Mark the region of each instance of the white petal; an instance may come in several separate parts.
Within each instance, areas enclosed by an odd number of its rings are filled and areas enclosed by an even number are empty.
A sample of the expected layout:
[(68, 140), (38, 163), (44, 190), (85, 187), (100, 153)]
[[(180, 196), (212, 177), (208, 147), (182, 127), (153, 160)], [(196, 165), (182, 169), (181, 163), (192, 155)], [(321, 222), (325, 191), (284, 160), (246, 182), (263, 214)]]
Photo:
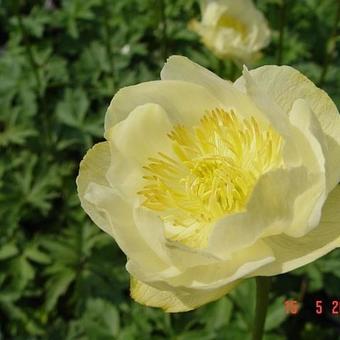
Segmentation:
[[(203, 265), (198, 265), (187, 268), (177, 266), (178, 271), (171, 269), (164, 270), (163, 272), (151, 273), (146, 271), (131, 259), (128, 262), (126, 267), (130, 274), (143, 282), (151, 285), (155, 288), (163, 290), (186, 289), (195, 289), (203, 291), (222, 287), (232, 283), (246, 276), (249, 276), (259, 268), (275, 260), (272, 250), (263, 242), (260, 240), (251, 246), (235, 252), (226, 260), (218, 260), (209, 264)], [(182, 255), (185, 256), (185, 251)]]
[(135, 108), (128, 116), (127, 118), (114, 126), (109, 132), (109, 140), (113, 142), (118, 150), (124, 157), (137, 162), (140, 167), (146, 164), (148, 158), (157, 156), (157, 152), (163, 152), (167, 154), (171, 153), (171, 142), (167, 135), (171, 131), (173, 127), (164, 109), (159, 104), (145, 104)]
[(297, 238), (281, 235), (270, 237), (263, 241), (273, 250), (276, 261), (258, 270), (255, 275), (265, 275), (265, 276), (281, 274), (295, 269), (311, 262), (323, 256), (334, 249), (340, 247), (340, 186), (338, 185), (330, 194), (322, 210), (322, 218), (319, 226), (303, 237)]
[(96, 225), (98, 225), (102, 230), (111, 235), (112, 235), (112, 229), (110, 224), (108, 224), (104, 217), (84, 198), (89, 183), (95, 182), (102, 185), (108, 185), (105, 175), (110, 164), (110, 148), (108, 142), (104, 142), (95, 145), (89, 150), (80, 164), (79, 174), (76, 181), (78, 194), (82, 207), (89, 215)]
[[(340, 180), (340, 173), (339, 169), (340, 159), (340, 115), (335, 105), (328, 95), (322, 90), (318, 88), (307, 78), (298, 71), (291, 67), (287, 66), (274, 66), (270, 65), (261, 67), (249, 72), (258, 85), (286, 114), (291, 110), (294, 103), (297, 99), (304, 99), (315, 114), (326, 136), (326, 140), (328, 152), (325, 155), (330, 170), (327, 176), (328, 184), (328, 191), (332, 189)], [(245, 77), (241, 76), (235, 83), (235, 87), (245, 90)]]
[(311, 184), (310, 188), (301, 194), (296, 200), (294, 218), (289, 228), (284, 231), (285, 234), (295, 237), (301, 237), (309, 232), (319, 224), (321, 214), (321, 210), (327, 196), (326, 180), (329, 169), (325, 161), (325, 153), (327, 153), (327, 147), (324, 134), (318, 121), (306, 102), (300, 98), (294, 104), (289, 116), (291, 123), (299, 129), (301, 136), (295, 136), (294, 139), (299, 147), (299, 152), (303, 160), (303, 163), (313, 175), (310, 180)]
[(106, 179), (106, 174), (109, 168), (111, 157), (109, 143), (105, 142), (97, 145), (90, 150), (81, 162), (79, 175), (77, 181), (78, 193), (83, 209), (100, 228), (112, 236), (126, 255), (134, 260), (148, 270), (160, 271), (168, 268), (169, 264), (164, 262), (145, 242), (137, 230), (133, 219), (132, 210), (130, 203), (126, 201), (118, 190), (112, 189), (109, 183)]
[(261, 114), (250, 99), (250, 98), (237, 89), (235, 89), (229, 81), (224, 80), (209, 70), (191, 61), (188, 58), (180, 56), (171, 56), (167, 61), (161, 72), (161, 79), (166, 80), (185, 80), (199, 85), (203, 87), (213, 95), (216, 96), (226, 109), (234, 108), (238, 114), (245, 117), (252, 116), (261, 116)]
[(207, 110), (212, 110), (223, 106), (216, 97), (201, 86), (184, 81), (152, 81), (124, 88), (119, 91), (112, 100), (107, 112), (105, 120), (105, 137), (109, 139), (109, 131), (114, 125), (123, 120), (137, 107), (145, 104), (152, 103), (160, 105), (167, 113), (170, 121), (174, 124), (180, 123), (185, 125), (190, 126), (198, 122), (201, 117), (205, 114)]
[(223, 259), (234, 251), (251, 245), (263, 236), (281, 233), (290, 225), (294, 217), (294, 209), (296, 200), (300, 194), (309, 188), (310, 184), (306, 169), (303, 166), (298, 168), (274, 170), (263, 175), (257, 183), (246, 207), (246, 211), (226, 216), (216, 223), (211, 234), (207, 251)]
[(235, 287), (236, 283), (223, 287), (204, 292), (198, 291), (172, 291), (160, 290), (155, 288), (136, 279), (131, 278), (131, 297), (138, 302), (144, 305), (161, 308), (165, 311), (171, 313), (189, 311), (207, 303), (218, 299)]

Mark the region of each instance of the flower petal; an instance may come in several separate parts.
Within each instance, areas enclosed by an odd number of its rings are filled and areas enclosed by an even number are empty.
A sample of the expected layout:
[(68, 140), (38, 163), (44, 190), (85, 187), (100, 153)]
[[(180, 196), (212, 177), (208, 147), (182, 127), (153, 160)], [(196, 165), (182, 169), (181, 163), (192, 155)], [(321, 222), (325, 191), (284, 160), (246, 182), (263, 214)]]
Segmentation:
[(163, 308), (162, 309), (167, 312), (183, 312), (192, 310), (204, 304), (218, 299), (227, 293), (236, 286), (236, 283), (231, 284), (217, 289), (213, 289), (205, 292), (199, 291), (178, 291), (180, 290), (172, 291), (160, 290), (131, 277), (131, 286), (130, 284), (131, 297), (137, 302), (147, 306)]
[[(322, 128), (326, 135), (327, 148), (326, 161), (329, 165), (330, 172), (327, 177), (329, 183), (328, 187), (328, 191), (332, 189), (340, 180), (340, 173), (338, 164), (340, 164), (340, 115), (335, 105), (328, 95), (322, 90), (317, 87), (307, 78), (298, 71), (291, 67), (287, 66), (279, 66), (267, 65), (250, 71), (251, 75), (264, 92), (277, 103), (278, 106), (286, 113), (290, 112), (294, 103), (298, 99), (303, 99), (307, 102), (319, 121)], [(245, 77), (241, 76), (235, 83), (235, 87), (244, 90), (245, 81)]]
[[(318, 225), (321, 213), (321, 209), (328, 191), (334, 186), (334, 180), (329, 181), (330, 173), (332, 170), (327, 158), (328, 154), (327, 138), (313, 112), (311, 111), (307, 101), (303, 99), (298, 99), (294, 102), (288, 116), (283, 110), (255, 79), (252, 74), (245, 68), (243, 72), (243, 80), (236, 86), (243, 89), (248, 93), (270, 122), (285, 139), (285, 143), (283, 152), (286, 166), (296, 166), (302, 164), (307, 167), (311, 175), (309, 181), (310, 185), (305, 187), (305, 191), (301, 191), (295, 202), (295, 209), (294, 217), (288, 229), (283, 230), (287, 235), (299, 237), (304, 235)], [(301, 202), (303, 202), (303, 209), (300, 208)]]
[(126, 201), (130, 201), (130, 204), (133, 205), (133, 203), (136, 199), (138, 190), (140, 190), (143, 173), (142, 169), (135, 160), (125, 156), (120, 153), (112, 141), (109, 141), (111, 151), (110, 158), (112, 161), (108, 170), (106, 174), (106, 177), (111, 187), (116, 189), (123, 196)]
[(258, 111), (253, 102), (247, 96), (237, 89), (233, 87), (231, 82), (225, 80), (219, 77), (215, 74), (207, 69), (193, 62), (187, 58), (182, 56), (171, 56), (165, 64), (161, 72), (161, 79), (166, 81), (173, 80), (185, 80), (194, 83), (203, 87), (211, 94), (217, 97), (220, 102), (223, 103), (225, 109), (234, 108), (240, 115), (245, 117), (262, 115)]
[(142, 236), (152, 249), (153, 249), (158, 253), (168, 257), (174, 265), (182, 270), (195, 266), (215, 263), (218, 259), (205, 252), (185, 247), (178, 243), (168, 241), (165, 237), (165, 228), (164, 223), (155, 212), (142, 206), (139, 206), (134, 209), (134, 218), (137, 228)]
[(263, 275), (267, 276), (280, 274), (290, 271), (307, 264), (323, 256), (334, 249), (340, 246), (340, 187), (338, 184), (335, 189), (330, 193), (323, 208), (321, 221), (319, 226), (303, 237), (297, 238), (281, 235), (269, 237), (263, 240), (273, 251), (276, 261), (259, 269), (255, 275)]
[[(169, 312), (175, 312), (191, 310), (219, 298), (234, 288), (243, 277), (248, 276), (259, 268), (271, 262), (275, 259), (271, 250), (261, 240), (258, 243), (248, 248), (234, 254), (229, 260), (204, 266), (197, 266), (181, 272), (181, 274), (173, 277), (169, 275), (162, 281), (157, 281), (149, 282), (147, 275), (130, 260), (126, 266), (133, 278), (131, 286), (131, 296), (138, 302), (155, 307), (160, 307)], [(143, 281), (136, 280), (135, 273), (139, 278), (142, 277)]]
[(303, 159), (303, 163), (314, 176), (309, 189), (302, 193), (296, 200), (294, 218), (288, 229), (284, 230), (284, 234), (295, 237), (300, 237), (306, 234), (318, 225), (320, 220), (322, 207), (327, 197), (326, 190), (326, 180), (329, 169), (328, 164), (325, 164), (325, 159), (324, 155), (327, 151), (325, 136), (318, 121), (305, 100), (300, 99), (295, 102), (289, 115), (291, 123), (299, 129), (301, 135), (299, 139), (297, 135), (293, 138), (299, 147), (299, 151)]
[(277, 234), (283, 232), (291, 222), (294, 216), (294, 208), (296, 200), (300, 194), (309, 188), (310, 184), (306, 168), (302, 167), (296, 168), (274, 170), (265, 174), (261, 177), (256, 185), (247, 205), (245, 212), (229, 215), (217, 222), (212, 231), (209, 241), (209, 245), (207, 251), (222, 259), (227, 257), (234, 251), (251, 245), (263, 236)]
[(113, 142), (120, 153), (125, 157), (131, 160), (135, 160), (140, 166), (145, 164), (148, 158), (152, 156), (156, 156), (158, 152), (162, 151), (167, 154), (171, 152), (171, 142), (167, 135), (173, 127), (168, 118), (167, 114), (161, 106), (157, 104), (145, 104), (137, 107), (129, 114), (127, 118), (115, 125), (109, 132), (109, 140)]
[(82, 207), (89, 215), (95, 224), (99, 226), (102, 230), (111, 235), (112, 235), (111, 225), (109, 225), (105, 219), (84, 197), (89, 183), (95, 182), (101, 185), (108, 185), (105, 175), (110, 164), (110, 150), (109, 143), (103, 142), (95, 145), (89, 150), (80, 164), (79, 174), (76, 180), (78, 194)]
[(158, 104), (166, 111), (171, 122), (175, 124), (179, 123), (190, 126), (198, 122), (207, 110), (212, 110), (223, 106), (216, 97), (215, 97), (204, 88), (195, 84), (183, 81), (151, 81), (132, 86), (126, 87), (117, 92), (112, 100), (105, 117), (105, 136), (108, 140), (110, 130), (114, 125), (123, 120), (137, 107), (144, 104), (151, 103)]
[(231, 284), (245, 276), (251, 276), (251, 273), (271, 262), (275, 260), (272, 250), (263, 242), (260, 240), (251, 246), (235, 252), (227, 259), (222, 261), (216, 261), (209, 264), (185, 267), (185, 258), (187, 253), (184, 249), (183, 254), (182, 261), (177, 257), (176, 267), (178, 270), (169, 269), (162, 272), (154, 273), (147, 272), (141, 267), (133, 261), (129, 260), (126, 267), (130, 274), (136, 278), (158, 289), (164, 290), (185, 289), (196, 289), (204, 291), (222, 287), (226, 285)]
[(128, 257), (133, 259), (147, 270), (163, 271), (169, 267), (169, 263), (167, 263), (144, 242), (136, 227), (133, 219), (132, 208), (129, 202), (124, 199), (119, 191), (111, 188), (109, 183), (106, 178), (106, 174), (108, 170), (111, 157), (109, 142), (104, 142), (96, 145), (91, 149), (87, 153), (80, 165), (80, 171), (77, 179), (78, 193), (82, 206), (85, 211), (96, 224), (104, 231), (113, 237), (120, 247)]

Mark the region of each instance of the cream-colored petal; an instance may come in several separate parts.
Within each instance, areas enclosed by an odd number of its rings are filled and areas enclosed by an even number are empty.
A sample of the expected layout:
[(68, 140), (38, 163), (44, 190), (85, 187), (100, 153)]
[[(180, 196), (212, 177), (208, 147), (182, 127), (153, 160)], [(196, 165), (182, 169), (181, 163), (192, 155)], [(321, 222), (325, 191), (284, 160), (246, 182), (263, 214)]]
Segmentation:
[(164, 223), (155, 212), (148, 209), (142, 206), (137, 206), (134, 210), (134, 219), (137, 228), (142, 236), (152, 249), (154, 249), (157, 253), (169, 258), (174, 266), (182, 270), (195, 266), (215, 263), (218, 259), (205, 252), (189, 248), (177, 243), (168, 241), (165, 236), (165, 228)]
[(246, 92), (252, 99), (256, 105), (261, 111), (269, 122), (284, 139), (285, 142), (283, 150), (283, 156), (286, 166), (290, 167), (294, 166), (305, 165), (304, 159), (306, 155), (300, 149), (300, 145), (296, 137), (298, 137), (295, 127), (289, 119), (289, 117), (280, 106), (265, 90), (256, 80), (248, 70), (244, 67), (242, 79), (243, 81), (234, 85)]
[(237, 81), (233, 86), (242, 90), (248, 94), (251, 98), (255, 104), (261, 111), (265, 116), (270, 123), (282, 136), (286, 138), (291, 135), (291, 125), (289, 121), (288, 115), (286, 115), (281, 107), (276, 103), (260, 85), (248, 70), (244, 65), (243, 72), (243, 78), (242, 86), (238, 86)]
[(89, 215), (96, 225), (98, 225), (102, 230), (111, 235), (112, 235), (112, 231), (111, 227), (100, 213), (93, 208), (92, 204), (87, 201), (84, 197), (89, 183), (94, 182), (104, 186), (108, 184), (105, 175), (110, 165), (110, 150), (109, 143), (103, 142), (95, 145), (89, 150), (80, 164), (79, 174), (76, 180), (78, 194), (82, 207)]
[(201, 3), (202, 15), (202, 25), (208, 27), (217, 25), (220, 18), (222, 14), (224, 14), (227, 10), (228, 9), (227, 4), (221, 3), (223, 2), (213, 1), (202, 1)]
[[(151, 278), (131, 261), (128, 262), (127, 268), (134, 278), (131, 287), (131, 295), (136, 301), (149, 306), (160, 307), (169, 312), (176, 312), (190, 310), (221, 297), (234, 287), (244, 276), (250, 276), (252, 272), (271, 262), (275, 259), (271, 250), (261, 240), (258, 243), (248, 248), (234, 254), (228, 261), (218, 262), (214, 264), (192, 267), (176, 276), (174, 276), (168, 270), (163, 276), (163, 281), (155, 277)], [(136, 277), (143, 280), (141, 281), (137, 280)], [(153, 279), (151, 283), (149, 279)]]
[[(302, 99), (297, 99), (294, 103), (289, 115), (289, 120), (295, 128), (296, 127), (304, 138), (300, 138), (296, 140), (299, 137), (294, 134), (294, 140), (299, 146), (299, 152), (303, 158), (303, 164), (312, 172), (321, 172), (326, 173), (327, 164), (325, 164), (325, 155), (327, 151), (326, 137), (315, 115), (306, 101)], [(292, 132), (296, 134), (296, 131)]]
[(323, 208), (321, 221), (318, 227), (313, 230), (305, 236), (299, 238), (295, 238), (283, 235), (278, 235), (264, 239), (264, 242), (273, 250), (276, 261), (259, 269), (255, 275), (263, 275), (267, 276), (280, 274), (290, 271), (307, 264), (323, 256), (334, 249), (340, 247), (340, 187), (338, 184), (330, 194)]
[[(294, 68), (287, 66), (279, 66), (267, 65), (250, 71), (251, 75), (264, 92), (277, 103), (286, 114), (291, 110), (294, 103), (297, 99), (304, 99), (308, 104), (318, 119), (323, 130), (327, 136), (326, 136), (328, 153), (325, 155), (326, 161), (329, 165), (330, 171), (327, 177), (329, 183), (328, 187), (328, 191), (332, 189), (340, 180), (340, 173), (339, 169), (340, 159), (340, 115), (334, 103), (326, 93), (317, 87), (307, 78)], [(240, 89), (244, 89), (245, 81), (245, 77), (241, 76), (235, 83), (235, 86)]]
[(178, 262), (176, 264), (177, 271), (170, 269), (155, 273), (147, 272), (132, 260), (129, 260), (126, 267), (129, 273), (140, 280), (151, 285), (155, 288), (162, 290), (183, 289), (195, 289), (204, 291), (218, 288), (230, 284), (255, 271), (265, 265), (275, 260), (272, 250), (263, 242), (260, 240), (251, 246), (235, 252), (226, 260), (213, 262), (209, 264), (192, 266), (185, 268), (185, 259), (186, 253), (184, 250), (182, 261), (177, 258)]
[(167, 112), (168, 117), (172, 124), (182, 124), (190, 126), (198, 122), (201, 117), (205, 114), (207, 110), (211, 110), (222, 107), (221, 103), (214, 95), (210, 93), (203, 87), (196, 84), (183, 81), (176, 81), (155, 81), (147, 82), (132, 86), (126, 87), (118, 91), (112, 100), (105, 117), (105, 138), (109, 139), (109, 131), (114, 125), (123, 120), (138, 106), (150, 103), (158, 104)]
[[(329, 178), (331, 170), (329, 165), (325, 159), (328, 154), (328, 149), (326, 137), (322, 130), (318, 121), (305, 100), (298, 98), (294, 103), (288, 116), (274, 99), (270, 97), (247, 69), (245, 68), (243, 74), (243, 86), (240, 82), (239, 87), (244, 86), (244, 89), (251, 97), (277, 131), (284, 137), (285, 143), (283, 151), (285, 162), (287, 166), (293, 166), (302, 165), (306, 167), (311, 174), (309, 180), (309, 186), (305, 186), (305, 191), (301, 191), (295, 202), (295, 211), (293, 219), (284, 232), (291, 236), (302, 236), (317, 226), (320, 217), (321, 209), (327, 194), (328, 190), (334, 183), (329, 183), (328, 176)], [(298, 206), (303, 202), (303, 210)]]
[(299, 129), (300, 137), (295, 130), (294, 140), (299, 147), (299, 152), (303, 160), (303, 163), (310, 172), (314, 174), (310, 179), (311, 186), (297, 198), (294, 210), (294, 218), (289, 228), (284, 231), (287, 236), (300, 237), (306, 234), (318, 225), (321, 217), (321, 210), (327, 196), (326, 191), (326, 180), (328, 172), (328, 165), (326, 164), (324, 155), (327, 151), (327, 147), (324, 134), (318, 121), (306, 102), (300, 99), (295, 102), (289, 115), (291, 123)]
[(168, 118), (167, 114), (161, 106), (157, 104), (145, 104), (135, 108), (128, 116), (128, 117), (110, 129), (108, 139), (113, 142), (118, 150), (125, 158), (136, 161), (140, 167), (146, 164), (148, 158), (157, 156), (158, 151), (167, 154), (171, 153), (171, 141), (168, 137), (167, 134), (172, 130), (173, 126)]
[(272, 235), (282, 233), (291, 223), (294, 217), (294, 208), (296, 200), (300, 194), (309, 188), (310, 184), (306, 168), (302, 167), (296, 168), (274, 170), (263, 175), (259, 180), (255, 187), (244, 212), (239, 213), (226, 216), (216, 223), (211, 233), (209, 240), (209, 245), (207, 251), (222, 259), (229, 256), (230, 252), (249, 246), (265, 235)]
[(219, 77), (215, 74), (207, 69), (193, 62), (187, 58), (182, 56), (171, 56), (165, 64), (161, 72), (161, 80), (185, 80), (194, 83), (203, 87), (213, 95), (222, 103), (224, 108), (227, 109), (233, 108), (242, 116), (247, 117), (252, 116), (259, 117), (261, 114), (250, 99), (249, 97), (233, 87), (231, 83)]
[(177, 312), (183, 312), (192, 310), (202, 305), (218, 299), (227, 293), (236, 286), (237, 282), (217, 289), (203, 292), (199, 291), (192, 291), (188, 290), (184, 291), (177, 290), (171, 291), (157, 289), (136, 279), (131, 276), (131, 283), (130, 287), (131, 297), (137, 302), (147, 306), (161, 308), (166, 312), (172, 313)]
[(112, 141), (109, 141), (111, 154), (110, 155), (112, 161), (108, 170), (106, 174), (106, 177), (111, 187), (119, 191), (125, 200), (129, 200), (132, 206), (135, 201), (137, 197), (137, 193), (141, 188), (141, 183), (143, 175), (144, 175), (143, 170), (136, 160), (133, 159), (120, 153), (117, 148)]
[(221, 285), (217, 280), (225, 284), (231, 282), (244, 275), (244, 271), (248, 272), (274, 259), (270, 249), (264, 244), (260, 245), (260, 241), (248, 248), (232, 254), (222, 262), (220, 258), (213, 255), (204, 249), (195, 249), (189, 248), (177, 242), (169, 241), (164, 237), (164, 225), (160, 218), (153, 212), (143, 207), (138, 206), (134, 210), (134, 219), (137, 228), (147, 244), (161, 257), (172, 264), (173, 267), (177, 268), (178, 272), (172, 271), (165, 271), (161, 273), (145, 272), (142, 267), (135, 266), (133, 261), (129, 261), (127, 265), (128, 271), (139, 279), (145, 282), (167, 280), (173, 285), (181, 285), (188, 286), (193, 278), (199, 278), (195, 280), (210, 284)]
[(129, 202), (124, 199), (118, 190), (112, 188), (106, 178), (106, 174), (109, 168), (111, 157), (109, 142), (104, 142), (96, 145), (91, 149), (87, 153), (80, 165), (80, 169), (77, 181), (78, 194), (83, 208), (98, 227), (113, 237), (120, 247), (128, 257), (133, 259), (145, 268), (157, 271), (168, 269), (169, 265), (145, 243), (144, 239), (137, 230), (133, 219), (132, 208)]
[(105, 223), (111, 227), (111, 234), (119, 246), (129, 259), (134, 261), (142, 268), (147, 271), (154, 271), (159, 272), (169, 268), (169, 263), (165, 262), (161, 255), (156, 253), (155, 250), (150, 248), (138, 231), (134, 222), (131, 205), (122, 197), (118, 191), (109, 187), (100, 185), (95, 183), (90, 183), (84, 196), (85, 200), (91, 205), (91, 209), (86, 211), (91, 218), (94, 213), (101, 215), (105, 221)]
[(202, 265), (189, 268), (180, 275), (174, 278), (169, 281), (172, 286), (178, 286), (188, 288), (206, 290), (214, 288), (218, 288), (234, 282), (253, 272), (257, 269), (275, 260), (272, 250), (263, 242), (260, 240), (254, 244), (239, 251), (233, 253), (228, 260), (222, 261), (207, 265)]
[[(298, 99), (305, 99), (318, 118), (325, 133), (333, 137), (340, 145), (340, 118), (339, 113), (334, 103), (328, 95), (322, 90), (317, 87), (306, 77), (297, 70), (289, 66), (282, 66), (266, 65), (250, 71), (251, 75), (259, 85), (286, 113), (290, 112), (294, 103)], [(236, 87), (242, 86), (245, 77), (241, 76), (235, 83)]]

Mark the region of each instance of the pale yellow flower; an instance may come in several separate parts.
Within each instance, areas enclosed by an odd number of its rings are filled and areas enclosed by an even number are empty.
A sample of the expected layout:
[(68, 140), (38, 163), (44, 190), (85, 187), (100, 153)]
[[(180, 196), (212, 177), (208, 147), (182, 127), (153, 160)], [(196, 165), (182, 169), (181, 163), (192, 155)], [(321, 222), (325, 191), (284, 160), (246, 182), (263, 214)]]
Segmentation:
[(199, 34), (204, 44), (216, 54), (219, 58), (230, 58), (241, 63), (249, 63), (257, 59), (260, 55), (259, 51), (268, 45), (270, 41), (270, 31), (266, 20), (261, 12), (257, 10), (251, 0), (203, 0), (201, 3), (201, 13), (202, 17), (201, 22), (195, 20), (191, 21), (189, 27)]
[(172, 56), (161, 71), (161, 80), (124, 88), (115, 95), (108, 109), (105, 122), (105, 141), (94, 146), (87, 154), (81, 164), (77, 185), (82, 207), (99, 227), (114, 238), (127, 257), (127, 269), (131, 276), (131, 295), (137, 301), (146, 305), (160, 307), (169, 312), (187, 311), (221, 297), (243, 279), (259, 275), (270, 276), (290, 271), (317, 259), (340, 245), (340, 160), (340, 115), (331, 99), (298, 71), (288, 66), (264, 66), (249, 72), (245, 68), (242, 76), (233, 84), (220, 78), (206, 69), (183, 57)]

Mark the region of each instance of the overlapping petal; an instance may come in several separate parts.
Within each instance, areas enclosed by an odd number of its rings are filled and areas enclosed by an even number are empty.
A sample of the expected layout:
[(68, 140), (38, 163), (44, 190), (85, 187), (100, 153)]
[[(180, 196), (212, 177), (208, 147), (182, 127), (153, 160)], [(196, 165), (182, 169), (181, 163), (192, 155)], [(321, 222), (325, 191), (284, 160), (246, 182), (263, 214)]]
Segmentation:
[[(291, 110), (295, 101), (299, 99), (305, 100), (317, 118), (325, 135), (327, 147), (323, 150), (326, 161), (327, 173), (327, 192), (333, 189), (336, 184), (340, 181), (340, 173), (338, 169), (338, 164), (340, 164), (340, 115), (334, 103), (324, 91), (318, 88), (307, 78), (294, 68), (287, 66), (279, 66), (269, 65), (250, 71), (251, 76), (262, 90), (281, 108), (284, 113), (288, 114)], [(246, 79), (243, 75), (235, 83), (235, 87), (245, 91)], [(278, 119), (283, 118), (279, 115)]]
[(276, 235), (263, 240), (273, 251), (276, 261), (259, 269), (255, 275), (263, 275), (267, 276), (290, 271), (307, 264), (323, 256), (334, 249), (340, 246), (340, 187), (338, 184), (329, 195), (322, 210), (322, 215), (320, 223), (316, 228), (304, 236), (299, 238), (282, 235)]
[(192, 310), (204, 304), (218, 299), (227, 293), (237, 285), (237, 282), (217, 289), (210, 290), (203, 292), (201, 291), (189, 290), (179, 293), (178, 291), (160, 290), (131, 277), (131, 286), (130, 284), (131, 297), (138, 302), (147, 306), (161, 308), (165, 311), (170, 313), (177, 312), (183, 312)]
[(119, 90), (112, 100), (107, 112), (105, 120), (105, 138), (109, 138), (109, 132), (112, 127), (119, 122), (127, 118), (130, 113), (138, 106), (151, 103), (160, 105), (167, 113), (170, 121), (174, 124), (178, 123), (185, 124), (190, 126), (199, 120), (206, 111), (221, 107), (221, 104), (217, 98), (203, 87), (193, 83), (185, 81), (153, 81), (127, 87)]

